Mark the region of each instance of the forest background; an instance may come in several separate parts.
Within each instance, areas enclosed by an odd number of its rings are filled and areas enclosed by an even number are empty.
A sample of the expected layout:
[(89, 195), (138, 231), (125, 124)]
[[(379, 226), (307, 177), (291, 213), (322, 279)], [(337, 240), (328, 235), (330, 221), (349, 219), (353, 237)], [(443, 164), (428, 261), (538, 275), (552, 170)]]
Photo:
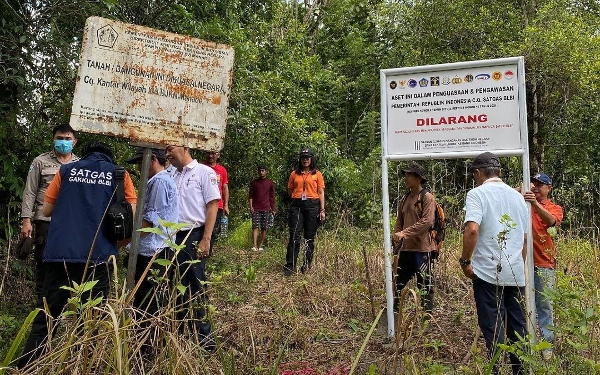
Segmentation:
[[(277, 183), (278, 211), (284, 214), (287, 203), (285, 184), (302, 146), (312, 147), (327, 183), (327, 230), (343, 226), (360, 232), (382, 227), (379, 69), (520, 56), (525, 59), (531, 173), (542, 169), (554, 179), (553, 199), (566, 209), (560, 235), (570, 238), (580, 238), (597, 247), (600, 185), (600, 87), (600, 4), (593, 0), (522, 0), (504, 1), (463, 0), (387, 1), (347, 0), (284, 1), (118, 0), (59, 1), (0, 0), (0, 166), (0, 254), (18, 231), (21, 195), (31, 159), (51, 148), (50, 127), (69, 120), (84, 22), (88, 16), (100, 16), (232, 45), (236, 53), (225, 143), (220, 162), (226, 166), (230, 175), (232, 226), (247, 220), (247, 185), (256, 175), (256, 166), (260, 163), (269, 167), (269, 177)], [(466, 170), (466, 159), (424, 161), (432, 188), (452, 221), (450, 226), (460, 231), (464, 194), (473, 184)], [(127, 141), (80, 134), (80, 145), (92, 139), (103, 139), (114, 145), (120, 164), (133, 152)], [(397, 172), (401, 163), (391, 162), (390, 181), (397, 183), (390, 188), (392, 210), (405, 189)], [(520, 182), (521, 164), (518, 158), (503, 158), (504, 176), (515, 185)], [(285, 215), (278, 215), (279, 228), (285, 228)]]

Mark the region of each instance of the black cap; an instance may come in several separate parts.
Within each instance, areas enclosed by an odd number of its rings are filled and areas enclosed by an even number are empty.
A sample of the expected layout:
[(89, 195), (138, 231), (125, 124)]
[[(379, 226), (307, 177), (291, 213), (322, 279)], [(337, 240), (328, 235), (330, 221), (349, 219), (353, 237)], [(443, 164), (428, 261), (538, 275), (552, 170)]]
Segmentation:
[(500, 168), (501, 165), (498, 157), (494, 154), (490, 152), (484, 152), (476, 157), (473, 161), (469, 168), (469, 171), (472, 172), (476, 169), (481, 169), (491, 167)]
[[(137, 147), (135, 155), (125, 161), (130, 164), (135, 164), (142, 160), (144, 151), (144, 147)], [(156, 156), (158, 160), (161, 165), (165, 163), (167, 159), (165, 151), (159, 149), (153, 148), (151, 148), (151, 153)]]
[(413, 173), (421, 177), (422, 182), (427, 182), (427, 180), (424, 176), (424, 168), (419, 164), (415, 162), (411, 162), (407, 167), (401, 170), (403, 175), (408, 172)]
[(24, 260), (27, 259), (32, 252), (33, 250), (33, 239), (30, 237), (23, 237), (18, 244), (17, 247), (15, 255), (18, 259)]
[(300, 157), (313, 157), (314, 155), (311, 149), (309, 148), (304, 148), (301, 150)]

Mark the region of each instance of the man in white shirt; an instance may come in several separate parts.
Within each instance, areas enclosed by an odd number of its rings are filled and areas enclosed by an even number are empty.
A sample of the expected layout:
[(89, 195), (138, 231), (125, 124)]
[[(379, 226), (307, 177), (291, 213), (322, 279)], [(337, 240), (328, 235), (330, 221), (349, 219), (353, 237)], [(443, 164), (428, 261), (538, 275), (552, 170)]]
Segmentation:
[[(213, 336), (211, 334), (211, 325), (206, 314), (205, 305), (207, 301), (205, 283), (207, 279), (205, 269), (205, 262), (209, 255), (211, 238), (216, 218), (220, 196), (217, 177), (213, 169), (192, 158), (187, 147), (169, 146), (165, 149), (167, 158), (177, 170), (173, 175), (179, 194), (179, 223), (190, 224), (176, 234), (176, 244), (185, 243), (185, 247), (179, 251), (177, 258), (182, 285), (186, 287), (181, 303), (184, 308), (178, 315), (190, 323), (190, 331), (197, 333), (197, 341), (209, 352), (214, 352), (216, 348)], [(189, 263), (197, 260), (201, 262)]]
[[(484, 336), (489, 358), (493, 358), (496, 352), (498, 343), (505, 343), (504, 333), (506, 328), (507, 344), (515, 342), (526, 335), (526, 322), (523, 307), (521, 303), (525, 295), (524, 263), (526, 252), (527, 217), (529, 213), (521, 194), (504, 183), (500, 178), (500, 162), (497, 156), (489, 152), (485, 152), (474, 159), (470, 168), (477, 187), (468, 192), (465, 205), (465, 224), (462, 255), (459, 262), (465, 276), (472, 280), (479, 325)], [(513, 374), (523, 374), (524, 369), (521, 361), (515, 354), (510, 354)], [(498, 374), (498, 364), (494, 363), (493, 373)]]

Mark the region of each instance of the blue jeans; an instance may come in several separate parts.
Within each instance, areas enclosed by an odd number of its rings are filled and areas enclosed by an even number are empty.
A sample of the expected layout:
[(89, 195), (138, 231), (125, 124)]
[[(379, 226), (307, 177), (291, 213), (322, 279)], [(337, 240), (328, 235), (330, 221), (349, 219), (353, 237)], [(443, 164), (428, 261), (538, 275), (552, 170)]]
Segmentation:
[(536, 309), (537, 313), (538, 325), (542, 338), (546, 341), (552, 343), (554, 339), (554, 334), (552, 329), (554, 325), (553, 320), (553, 308), (552, 301), (546, 298), (544, 292), (554, 289), (555, 281), (555, 276), (554, 269), (538, 267), (535, 267), (534, 280)]
[[(525, 295), (525, 288), (516, 286), (500, 286), (486, 282), (480, 279), (475, 279), (473, 283), (474, 296), (477, 312), (479, 325), (486, 342), (486, 346), (490, 360), (495, 355), (497, 348), (497, 344), (504, 343), (510, 344), (519, 340), (519, 336), (523, 337), (527, 334), (525, 314), (521, 302)], [(513, 373), (515, 375), (524, 373), (523, 365), (519, 358), (513, 354), (509, 354), (510, 361)], [(506, 341), (504, 336), (505, 326), (508, 340)], [(497, 371), (497, 362), (496, 365), (494, 371)]]

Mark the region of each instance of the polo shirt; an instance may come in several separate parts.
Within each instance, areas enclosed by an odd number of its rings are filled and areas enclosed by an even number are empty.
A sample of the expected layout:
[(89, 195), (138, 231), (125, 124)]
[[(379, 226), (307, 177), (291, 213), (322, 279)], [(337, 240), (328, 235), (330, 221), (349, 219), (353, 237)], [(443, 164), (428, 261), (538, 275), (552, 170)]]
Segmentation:
[(219, 210), (224, 208), (224, 203), (222, 198), (223, 196), (223, 186), (224, 184), (228, 184), (228, 175), (227, 171), (224, 166), (223, 166), (219, 164), (218, 163), (213, 166), (207, 164), (203, 164), (208, 166), (214, 170), (216, 174), (217, 178), (219, 193), (220, 195), (218, 205)]
[[(555, 261), (556, 251), (553, 239), (547, 231), (549, 226), (544, 223), (536, 210), (532, 206), (532, 229), (533, 245), (534, 265), (538, 267), (549, 268), (555, 268)], [(563, 218), (563, 211), (562, 207), (554, 203), (549, 199), (547, 199), (538, 203), (556, 219), (555, 226), (559, 226)]]
[(179, 223), (189, 223), (190, 225), (183, 229), (188, 230), (203, 226), (206, 221), (206, 208), (208, 203), (214, 200), (218, 200), (221, 198), (218, 186), (218, 179), (216, 173), (211, 167), (199, 163), (195, 159), (179, 171), (175, 172), (174, 179), (179, 195)]
[(310, 171), (299, 174), (294, 170), (290, 175), (287, 188), (292, 191), (291, 196), (292, 199), (301, 199), (304, 191), (307, 199), (318, 199), (319, 195), (318, 191), (325, 188), (324, 178), (318, 169), (313, 175)]

